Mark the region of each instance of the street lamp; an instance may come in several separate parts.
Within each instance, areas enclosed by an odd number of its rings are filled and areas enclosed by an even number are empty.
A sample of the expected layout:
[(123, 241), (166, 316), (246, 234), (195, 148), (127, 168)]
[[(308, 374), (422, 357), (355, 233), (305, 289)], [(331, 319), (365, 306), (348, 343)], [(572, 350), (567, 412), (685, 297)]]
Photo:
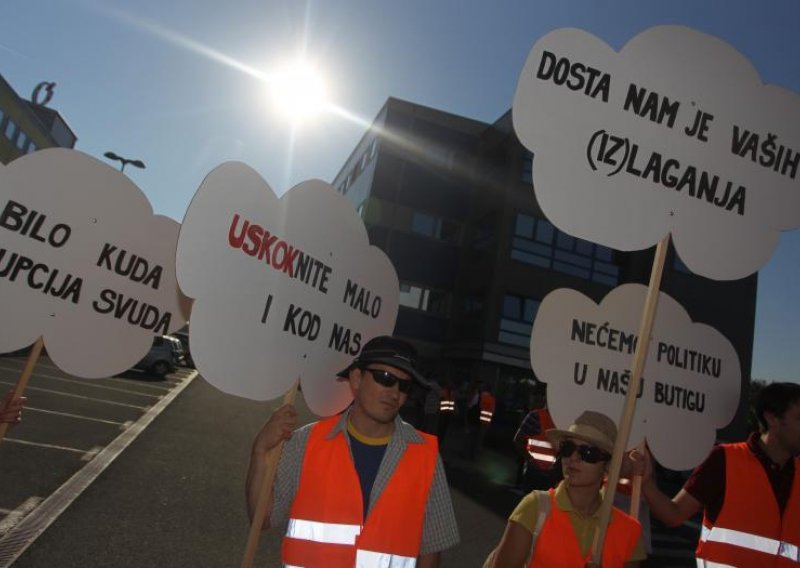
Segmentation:
[(123, 172), (126, 165), (130, 164), (136, 167), (144, 169), (146, 165), (140, 160), (131, 160), (121, 157), (113, 152), (109, 151), (104, 153), (105, 157), (111, 160), (120, 161), (121, 165), (120, 171)]

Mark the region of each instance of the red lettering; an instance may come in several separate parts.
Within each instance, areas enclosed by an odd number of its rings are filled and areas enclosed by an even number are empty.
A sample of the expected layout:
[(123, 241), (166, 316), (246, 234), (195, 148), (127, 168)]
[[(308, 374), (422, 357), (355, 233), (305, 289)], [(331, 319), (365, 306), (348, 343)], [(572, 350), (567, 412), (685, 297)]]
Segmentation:
[(229, 231), (229, 244), (234, 248), (241, 248), (247, 228), (248, 228), (249, 222), (245, 220), (243, 226), (241, 233), (238, 235), (235, 234), (236, 229), (240, 216), (235, 213)]
[(265, 230), (259, 225), (251, 224), (247, 231), (247, 237), (249, 242), (242, 247), (243, 252), (251, 256), (255, 256), (259, 250), (261, 242), (261, 238)]
[(271, 264), (270, 251), (271, 247), (277, 239), (277, 236), (271, 235), (269, 232), (265, 230), (264, 235), (258, 255), (258, 260), (265, 260), (267, 264)]

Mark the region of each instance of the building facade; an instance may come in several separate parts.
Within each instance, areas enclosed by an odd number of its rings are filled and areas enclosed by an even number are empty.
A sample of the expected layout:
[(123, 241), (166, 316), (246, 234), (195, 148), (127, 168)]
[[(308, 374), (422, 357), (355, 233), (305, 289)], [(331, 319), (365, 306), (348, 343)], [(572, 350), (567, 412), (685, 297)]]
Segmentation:
[[(441, 381), (450, 380), (468, 397), (471, 385), (489, 384), (498, 400), (492, 428), (504, 436), (517, 426), (538, 383), (529, 363), (529, 348), (532, 325), (542, 298), (555, 289), (571, 287), (598, 302), (616, 285), (629, 282), (648, 283), (654, 251), (621, 252), (562, 233), (544, 218), (532, 188), (533, 155), (520, 144), (512, 128), (510, 110), (491, 125), (401, 100), (390, 98), (332, 183), (353, 203), (365, 222), (371, 243), (385, 251), (394, 264), (400, 283), (400, 306), (395, 333), (413, 342), (420, 350), (427, 373)], [(679, 301), (694, 320), (714, 326), (732, 342), (740, 357), (743, 381), (739, 418), (720, 435), (726, 439), (744, 435), (753, 342), (757, 275), (731, 282), (714, 281), (691, 274), (670, 249), (660, 289)]]
[(18, 157), (42, 148), (57, 147), (74, 148), (77, 139), (74, 133), (60, 114), (46, 106), (52, 96), (54, 83), (40, 83), (34, 90), (30, 100), (22, 99), (0, 74), (0, 162), (7, 164)]

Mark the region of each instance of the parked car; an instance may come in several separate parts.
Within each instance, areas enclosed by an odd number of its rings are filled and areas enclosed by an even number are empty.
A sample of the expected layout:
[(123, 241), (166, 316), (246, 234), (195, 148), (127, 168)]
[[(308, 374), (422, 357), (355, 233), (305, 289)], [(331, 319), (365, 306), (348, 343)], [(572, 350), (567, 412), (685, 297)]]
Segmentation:
[(179, 331), (172, 334), (172, 336), (176, 337), (180, 342), (182, 346), (184, 358), (184, 365), (189, 368), (196, 368), (189, 348), (189, 337), (188, 333)]
[(180, 344), (178, 340), (165, 336), (155, 336), (150, 351), (139, 362), (134, 365), (134, 368), (147, 371), (157, 377), (162, 378), (168, 373), (175, 371), (178, 363), (178, 356), (174, 341)]
[(172, 343), (175, 356), (175, 361), (176, 365), (185, 367), (186, 365), (185, 353), (183, 345), (181, 341), (176, 337), (172, 335), (166, 335), (165, 338)]

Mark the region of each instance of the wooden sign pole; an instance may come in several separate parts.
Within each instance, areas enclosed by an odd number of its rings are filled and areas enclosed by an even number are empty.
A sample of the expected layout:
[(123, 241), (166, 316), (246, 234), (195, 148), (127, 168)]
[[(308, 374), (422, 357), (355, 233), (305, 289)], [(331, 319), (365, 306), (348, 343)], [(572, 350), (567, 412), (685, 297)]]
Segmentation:
[[(18, 398), (22, 396), (27, 386), (28, 381), (39, 358), (43, 347), (43, 338), (40, 336), (33, 345), (20, 377), (15, 388), (13, 397)], [(11, 425), (6, 422), (0, 425), (0, 443), (1, 443)]]
[(646, 297), (631, 374), (622, 415), (619, 422), (618, 432), (610, 464), (606, 492), (601, 508), (599, 524), (594, 536), (592, 564), (600, 566), (607, 527), (611, 516), (614, 497), (619, 479), (622, 461), (631, 431), (636, 401), (645, 364), (655, 317), (663, 270), (670, 239), (668, 234), (657, 245), (654, 257), (650, 280)]
[[(265, 457), (266, 467), (265, 475), (260, 488), (258, 500), (251, 524), (244, 556), (241, 564), (241, 568), (251, 568), (254, 560), (263, 526), (267, 513), (267, 504), (271, 498), (274, 479), (284, 442), (282, 440), (276, 447), (269, 451)], [(294, 403), (299, 383), (297, 383), (284, 395), (283, 405)]]

